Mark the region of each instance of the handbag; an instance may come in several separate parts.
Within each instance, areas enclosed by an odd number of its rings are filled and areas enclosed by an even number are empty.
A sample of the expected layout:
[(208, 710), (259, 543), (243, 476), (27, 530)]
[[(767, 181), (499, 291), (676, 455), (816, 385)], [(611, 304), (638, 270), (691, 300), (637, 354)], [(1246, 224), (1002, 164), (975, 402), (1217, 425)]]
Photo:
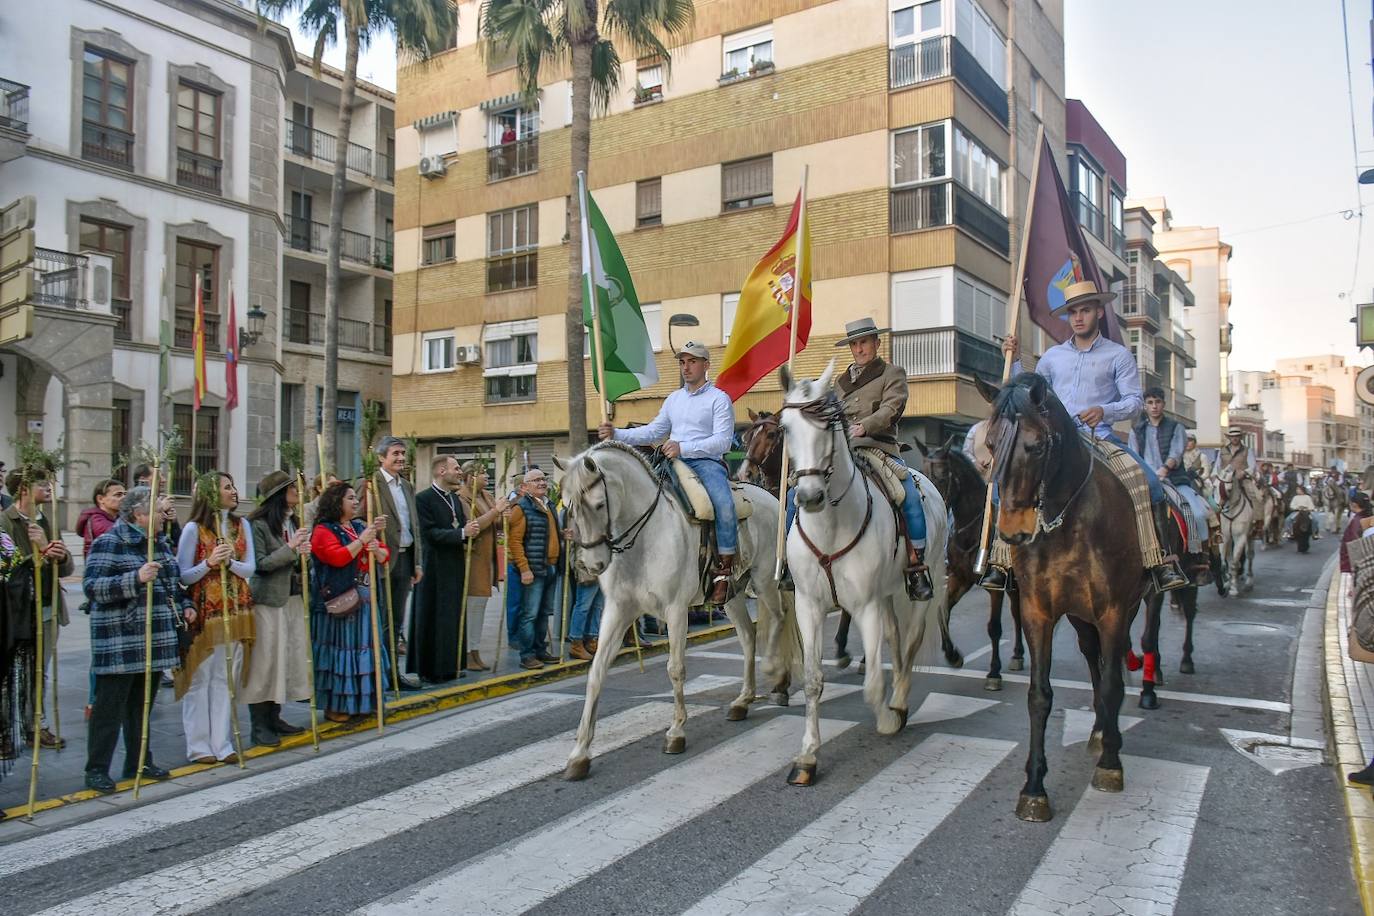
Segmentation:
[(366, 597), (364, 587), (355, 586), (340, 594), (324, 601), (325, 609), (328, 615), (336, 617), (348, 617), (356, 613), (363, 603)]

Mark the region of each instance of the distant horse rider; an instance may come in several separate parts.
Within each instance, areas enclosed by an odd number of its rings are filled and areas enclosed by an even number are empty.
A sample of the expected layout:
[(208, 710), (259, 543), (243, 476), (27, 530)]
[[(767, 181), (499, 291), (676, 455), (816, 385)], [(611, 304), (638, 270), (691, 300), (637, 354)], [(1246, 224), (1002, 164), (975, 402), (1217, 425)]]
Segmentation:
[(1129, 435), (1129, 446), (1132, 451), (1144, 458), (1147, 466), (1153, 469), (1158, 476), (1169, 481), (1187, 502), (1192, 514), (1187, 546), (1188, 554), (1199, 554), (1203, 552), (1210, 518), (1209, 508), (1197, 491), (1192, 477), (1183, 469), (1183, 458), (1186, 447), (1186, 436), (1183, 425), (1165, 414), (1165, 393), (1161, 386), (1153, 386), (1144, 393), (1145, 414), (1132, 426)]
[[(1097, 440), (1110, 440), (1135, 462), (1107, 461), (1129, 491), (1137, 512), (1137, 531), (1144, 562), (1158, 591), (1186, 587), (1189, 583), (1176, 557), (1164, 555), (1159, 532), (1168, 521), (1164, 491), (1155, 473), (1138, 454), (1125, 447), (1112, 431), (1112, 423), (1135, 420), (1142, 407), (1139, 369), (1128, 348), (1105, 337), (1100, 330), (1105, 308), (1117, 295), (1112, 292), (1100, 292), (1091, 280), (1073, 283), (1064, 291), (1065, 303), (1053, 311), (1069, 322), (1073, 334), (1064, 342), (1046, 350), (1034, 370), (1045, 378), (1070, 415)], [(995, 557), (983, 584), (991, 588), (1005, 587), (1005, 569), (998, 569)], [(1016, 356), (1019, 345), (1015, 334), (1009, 334), (1003, 344), (1004, 352)]]
[(707, 378), (710, 361), (709, 349), (704, 345), (690, 340), (679, 348), (677, 356), (684, 384), (667, 397), (658, 415), (647, 425), (631, 429), (618, 429), (608, 422), (599, 426), (598, 433), (601, 440), (611, 439), (635, 446), (649, 445), (667, 437), (660, 450), (668, 459), (681, 458), (697, 475), (706, 489), (714, 511), (716, 547), (719, 560), (712, 574), (712, 586), (707, 601), (717, 606), (728, 600), (738, 542), (738, 523), (727, 469), (722, 458), (730, 448), (734, 435), (734, 413), (730, 397)]

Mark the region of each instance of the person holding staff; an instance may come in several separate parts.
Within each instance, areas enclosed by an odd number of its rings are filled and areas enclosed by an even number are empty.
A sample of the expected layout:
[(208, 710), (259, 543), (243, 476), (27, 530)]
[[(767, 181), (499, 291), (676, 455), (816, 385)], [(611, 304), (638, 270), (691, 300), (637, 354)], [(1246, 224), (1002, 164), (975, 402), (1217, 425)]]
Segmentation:
[(479, 533), (467, 543), (472, 554), (467, 589), (468, 593), (466, 630), (468, 646), (466, 665), (467, 670), (486, 671), (490, 668), (482, 659), (477, 648), (483, 631), (485, 609), (496, 589), (498, 581), (496, 545), (497, 535), (501, 528), (502, 515), (510, 505), (503, 496), (493, 500), (486, 490), (488, 483), (487, 467), (483, 461), (474, 459), (462, 464), (463, 481), (457, 492), (457, 499), (468, 513), (467, 517), (478, 524)]

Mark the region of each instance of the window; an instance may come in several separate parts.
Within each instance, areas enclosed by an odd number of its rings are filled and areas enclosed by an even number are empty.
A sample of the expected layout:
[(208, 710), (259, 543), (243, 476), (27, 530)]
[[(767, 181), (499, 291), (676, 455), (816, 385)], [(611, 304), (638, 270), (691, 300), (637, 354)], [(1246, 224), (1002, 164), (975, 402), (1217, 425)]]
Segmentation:
[(83, 55), (82, 144), (82, 157), (130, 169), (133, 164), (134, 127), (133, 122), (133, 63), (103, 51), (87, 47)]
[(993, 77), (999, 87), (1006, 89), (1005, 39), (987, 14), (975, 0), (955, 0), (955, 35), (989, 75)]
[(892, 326), (895, 331), (919, 331), (944, 325), (949, 321), (944, 316), (943, 301), (947, 288), (945, 276), (908, 274), (894, 276), (892, 280)]
[(423, 227), (422, 265), (431, 265), (454, 260), (455, 256), (455, 223), (450, 222)]
[(486, 398), (488, 403), (510, 401), (533, 400), (536, 396), (537, 350), (537, 325), (534, 319), (490, 324), (483, 330)]
[(118, 321), (114, 334), (116, 339), (131, 340), (131, 261), (130, 248), (131, 232), (128, 227), (82, 218), (79, 224), (79, 250), (91, 250), (110, 256), (112, 260), (112, 309)]
[(307, 282), (292, 280), (289, 284), (289, 291), (287, 325), (288, 340), (294, 343), (307, 344), (311, 343), (312, 317), (310, 313), (311, 295), (311, 286)]
[(488, 146), (497, 146), (528, 139), (537, 136), (539, 132), (539, 113), (537, 108), (527, 109), (519, 107), (514, 107), (490, 113)]
[(219, 94), (183, 81), (177, 88), (176, 142), (177, 148), (177, 184), (218, 193), (221, 188), (220, 177), (222, 164), (220, 150), (221, 98)]
[(985, 203), (1001, 214), (1005, 216), (1004, 183), (1004, 166), (959, 127), (954, 125), (955, 140), (954, 177)]
[(192, 495), (194, 483), (198, 477), (220, 467), (218, 448), (219, 440), (218, 422), (219, 414), (218, 408), (203, 406), (194, 419), (196, 433), (194, 469), (191, 462), (192, 450), (191, 433), (193, 422), (193, 407), (189, 404), (176, 404), (173, 408), (173, 423), (183, 431), (184, 440), (176, 459), (176, 467), (172, 485), (172, 494), (186, 496)]
[(218, 347), (219, 311), (216, 293), (218, 248), (194, 242), (178, 239), (176, 243), (174, 346), (190, 349), (193, 345), (195, 313), (195, 282), (199, 277), (202, 293), (202, 305), (205, 316), (206, 353), (213, 352)]
[(488, 181), (495, 181), (536, 171), (539, 167), (538, 158), (539, 109), (510, 108), (491, 113), (488, 122)]
[(1074, 179), (1074, 190), (1085, 198), (1089, 204), (1095, 207), (1099, 207), (1101, 191), (1101, 178), (1082, 156), (1075, 156), (1073, 173)]
[(1006, 302), (1004, 294), (961, 273), (955, 273), (955, 325), (961, 329), (987, 340), (999, 339), (1005, 335), (1005, 320)]
[(1110, 196), (1110, 216), (1111, 226), (1119, 233), (1123, 231), (1124, 208), (1124, 201), (1122, 195), (1115, 189), (1113, 189)]
[(771, 68), (773, 63), (773, 43), (772, 28), (771, 24), (724, 37), (723, 42), (724, 61), (722, 73), (726, 76), (736, 76)]
[(898, 187), (924, 181), (948, 177), (946, 151), (947, 123), (939, 123), (900, 131), (893, 134), (892, 157), (892, 187)]
[(637, 63), (635, 95), (635, 102), (642, 102), (663, 97), (663, 68), (662, 61), (657, 57), (641, 58)]
[[(662, 308), (661, 303), (642, 303), (639, 308), (645, 324), (652, 350), (656, 352), (662, 351)], [(583, 359), (590, 359), (590, 342), (592, 334), (592, 328), (588, 326), (583, 337)]]
[(1039, 118), (1043, 118), (1043, 81), (1038, 73), (1032, 69), (1031, 74), (1030, 87), (1028, 95), (1028, 104), (1030, 112)]
[(772, 155), (722, 165), (722, 204), (725, 211), (741, 210), (755, 207), (773, 205), (772, 184)]
[(426, 333), (422, 338), (423, 356), (423, 372), (431, 372), (452, 371), (455, 366), (455, 336), (450, 332)]
[(130, 471), (129, 462), (133, 453), (132, 444), (132, 400), (116, 398), (112, 400), (112, 437), (111, 468), (120, 468), (111, 476), (128, 486)]
[(534, 204), (488, 214), (488, 262), (487, 291), (495, 291), (523, 288), (537, 285), (538, 212)]
[(930, 0), (926, 2), (913, 4), (908, 3), (891, 10), (891, 38), (893, 47), (938, 36), (943, 33), (942, 0)]
[(655, 178), (636, 182), (636, 224), (639, 228), (661, 225), (662, 194), (661, 189), (661, 179)]
[(739, 300), (739, 292), (722, 295), (722, 344), (728, 344), (732, 332)]

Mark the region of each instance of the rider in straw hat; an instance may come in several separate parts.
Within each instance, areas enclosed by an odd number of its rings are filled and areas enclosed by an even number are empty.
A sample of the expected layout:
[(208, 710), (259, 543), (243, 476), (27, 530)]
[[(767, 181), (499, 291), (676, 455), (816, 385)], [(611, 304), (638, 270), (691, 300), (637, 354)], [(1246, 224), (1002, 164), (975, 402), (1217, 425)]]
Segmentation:
[[(1070, 284), (1064, 291), (1065, 301), (1053, 313), (1069, 322), (1073, 334), (1064, 342), (1046, 350), (1034, 370), (1048, 381), (1059, 400), (1081, 427), (1096, 438), (1110, 440), (1135, 461), (1107, 459), (1109, 464), (1126, 486), (1136, 506), (1138, 534), (1146, 568), (1150, 571), (1156, 587), (1161, 591), (1184, 587), (1189, 584), (1175, 557), (1166, 556), (1160, 546), (1159, 530), (1168, 523), (1167, 506), (1160, 480), (1139, 456), (1125, 447), (1115, 435), (1111, 424), (1136, 418), (1143, 405), (1139, 370), (1129, 349), (1104, 337), (1099, 330), (1109, 304), (1117, 294), (1098, 290), (1091, 279)], [(1003, 344), (1004, 351), (1015, 356), (1019, 347), (1015, 334), (1009, 334)], [(998, 586), (995, 573), (987, 585)]]

